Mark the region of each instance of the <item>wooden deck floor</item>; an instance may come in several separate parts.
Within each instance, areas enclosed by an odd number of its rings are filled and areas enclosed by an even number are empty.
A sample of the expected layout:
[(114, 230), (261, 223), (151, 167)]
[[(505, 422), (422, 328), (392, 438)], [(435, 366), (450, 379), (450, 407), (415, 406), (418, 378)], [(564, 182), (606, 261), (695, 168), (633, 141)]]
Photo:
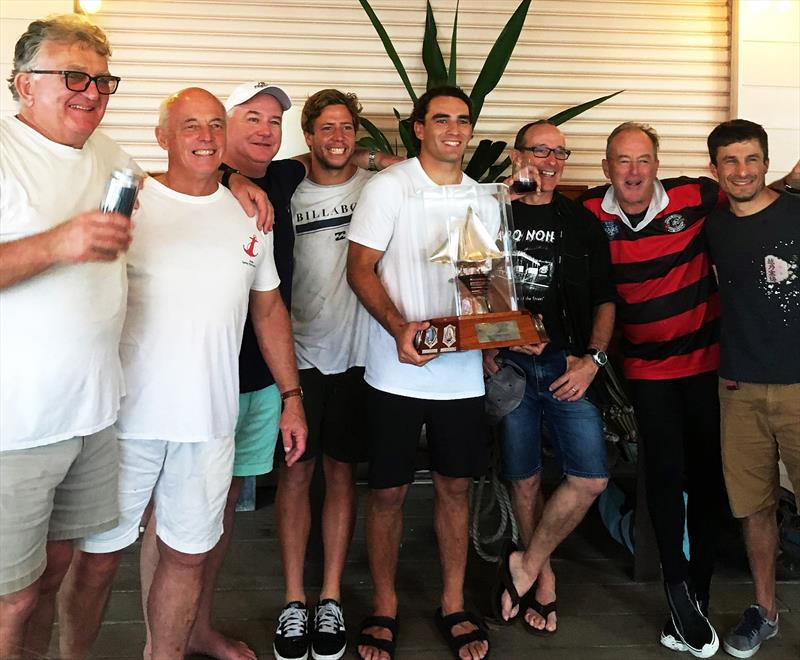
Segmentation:
[[(593, 509), (579, 528), (562, 544), (553, 560), (559, 583), (559, 632), (554, 638), (544, 639), (528, 635), (520, 625), (492, 632), (492, 659), (501, 660), (540, 658), (550, 660), (641, 660), (691, 657), (666, 650), (658, 644), (658, 634), (665, 617), (664, 597), (659, 583), (634, 583), (631, 578), (632, 557), (609, 537)], [(282, 582), (272, 502), (273, 489), (259, 489), (259, 508), (255, 513), (238, 513), (234, 539), (216, 597), (216, 615), (220, 629), (247, 641), (263, 658), (270, 658), (274, 620), (282, 605)], [(438, 604), (439, 568), (430, 516), (431, 486), (415, 484), (407, 502), (405, 532), (397, 582), (401, 606), (399, 659), (437, 660), (451, 657), (438, 636), (432, 615)], [(127, 555), (118, 574), (107, 618), (94, 651), (97, 658), (139, 658), (145, 637), (139, 600), (138, 547)], [(712, 590), (711, 618), (719, 633), (733, 625), (753, 595), (741, 548), (735, 538), (727, 547)], [(350, 637), (353, 641), (359, 620), (369, 612), (370, 592), (362, 519), (360, 515), (344, 578), (343, 599)], [(760, 660), (800, 660), (800, 582), (779, 583), (780, 636), (765, 645), (756, 657)], [(495, 568), (471, 552), (467, 580), (467, 600), (472, 607), (485, 612)], [(312, 551), (307, 563), (307, 585), (320, 583), (320, 554)], [(717, 657), (729, 657), (720, 649)]]

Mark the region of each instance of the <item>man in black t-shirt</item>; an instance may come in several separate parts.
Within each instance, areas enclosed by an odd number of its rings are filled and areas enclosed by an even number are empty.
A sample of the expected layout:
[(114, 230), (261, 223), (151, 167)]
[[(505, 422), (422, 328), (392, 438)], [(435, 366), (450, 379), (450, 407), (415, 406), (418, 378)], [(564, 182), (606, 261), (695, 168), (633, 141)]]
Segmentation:
[[(526, 392), (521, 404), (501, 420), (502, 475), (512, 483), (512, 502), (524, 551), (510, 554), (506, 560), (517, 592), (523, 594), (519, 610), (528, 629), (543, 634), (556, 632), (555, 577), (548, 557), (575, 526), (607, 484), (606, 452), (600, 412), (586, 397), (598, 372), (606, 363), (605, 351), (614, 329), (614, 308), (608, 242), (600, 226), (585, 210), (556, 191), (569, 152), (560, 129), (545, 120), (525, 125), (518, 133), (512, 158), (517, 159), (529, 154), (537, 189), (513, 201), (514, 237), (513, 263), (518, 301), (530, 312), (541, 316), (550, 341), (501, 350), (498, 356), (515, 363), (527, 373)], [(540, 489), (542, 420), (547, 424), (565, 477), (545, 506)], [(484, 370), (491, 373), (497, 370), (497, 350), (484, 351)], [(502, 598), (502, 617), (509, 621), (515, 616), (510, 599)]]
[(769, 162), (767, 136), (762, 126), (739, 118), (716, 126), (708, 138), (711, 171), (728, 197), (730, 208), (717, 210), (707, 219), (706, 232), (719, 280), (721, 307), (721, 345), (720, 384), (722, 461), (731, 509), (736, 517), (741, 518), (755, 592), (755, 602), (746, 609), (740, 623), (723, 639), (725, 651), (740, 658), (751, 657), (764, 641), (778, 634), (775, 574), (778, 537), (776, 522), (777, 495), (779, 488), (778, 455), (783, 460), (797, 495), (800, 488), (800, 360), (797, 344), (800, 333), (800, 198), (787, 193), (779, 194), (764, 185)]

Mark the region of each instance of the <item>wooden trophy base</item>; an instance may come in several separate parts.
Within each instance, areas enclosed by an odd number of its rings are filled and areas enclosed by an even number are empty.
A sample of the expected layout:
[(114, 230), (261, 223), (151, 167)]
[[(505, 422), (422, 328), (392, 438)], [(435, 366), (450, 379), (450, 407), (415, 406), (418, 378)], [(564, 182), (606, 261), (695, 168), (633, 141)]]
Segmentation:
[(465, 316), (456, 316), (431, 319), (429, 329), (417, 333), (414, 344), (420, 354), (425, 355), (459, 351), (505, 347), (538, 343), (548, 340), (542, 321), (523, 311), (507, 311)]

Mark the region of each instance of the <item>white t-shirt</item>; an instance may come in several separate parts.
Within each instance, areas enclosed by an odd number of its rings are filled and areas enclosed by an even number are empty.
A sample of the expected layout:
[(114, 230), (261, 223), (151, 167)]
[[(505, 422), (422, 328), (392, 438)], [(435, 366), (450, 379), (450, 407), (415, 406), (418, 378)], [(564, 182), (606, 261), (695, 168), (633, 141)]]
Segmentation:
[[(126, 278), (123, 258), (110, 263), (95, 262), (56, 266), (0, 291), (0, 452), (52, 444), (72, 437), (92, 434), (114, 423), (123, 387), (117, 347), (125, 313)], [(82, 212), (98, 208), (107, 182), (114, 168), (135, 167), (128, 155), (103, 133), (95, 131), (81, 150), (55, 143), (13, 116), (0, 119), (0, 243), (44, 232)]]
[(192, 196), (179, 193), (150, 178), (140, 195), (141, 207), (134, 215), (135, 233), (128, 255), (128, 309), (120, 346), (127, 391), (121, 406), (118, 423), (119, 437), (185, 442), (196, 442), (233, 435), (238, 412), (238, 359), (250, 290), (265, 291), (275, 289), (279, 283), (272, 252), (272, 234), (262, 235), (228, 190), (221, 186), (210, 196)]
[[(349, 240), (384, 253), (378, 263), (377, 273), (388, 295), (407, 321), (420, 321), (444, 315), (452, 310), (453, 288), (448, 269), (430, 262), (431, 253), (446, 236), (446, 228), (426, 221), (421, 191), (436, 185), (425, 172), (418, 159), (414, 158), (397, 164), (378, 174), (364, 187), (350, 227)], [(484, 394), (481, 359), (481, 352), (476, 350), (440, 355), (421, 367), (398, 362), (395, 340), (374, 318), (370, 317), (365, 379), (372, 387), (390, 393), (416, 398), (447, 400), (480, 396)], [(462, 184), (466, 186), (476, 183), (464, 174)]]
[(342, 373), (352, 366), (365, 366), (369, 314), (361, 305), (346, 280), (347, 234), (351, 218), (362, 189), (373, 173), (359, 168), (347, 182), (335, 185), (320, 185), (307, 178), (298, 186), (292, 198), (291, 209), (295, 231), (294, 266), (292, 289), (292, 321), (298, 365), (300, 369), (316, 368), (324, 374)]

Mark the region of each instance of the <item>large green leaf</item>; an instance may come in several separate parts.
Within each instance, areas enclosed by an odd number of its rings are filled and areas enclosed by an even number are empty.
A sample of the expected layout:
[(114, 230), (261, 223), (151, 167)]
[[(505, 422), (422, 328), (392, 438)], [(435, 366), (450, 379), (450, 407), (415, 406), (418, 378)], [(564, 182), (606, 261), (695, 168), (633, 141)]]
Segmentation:
[(522, 0), (520, 4), (503, 29), (489, 53), (480, 73), (470, 94), (473, 107), (473, 122), (477, 122), (486, 96), (495, 88), (502, 76), (518, 40), (530, 6), (531, 0)]
[(393, 108), (393, 111), (398, 122), (398, 130), (402, 141), (407, 151), (407, 157), (410, 158), (418, 155), (418, 149), (416, 141), (413, 135), (410, 118), (402, 119), (397, 109)]
[(609, 99), (621, 93), (626, 90), (619, 90), (619, 91), (584, 103), (564, 110), (556, 114), (549, 118), (549, 121), (557, 125), (562, 124), (593, 107), (600, 104)]
[(452, 34), (451, 39), (450, 54), (448, 72), (448, 84), (453, 86), (457, 84), (456, 80), (457, 62), (456, 64), (457, 42), (457, 26), (459, 6), (459, 0), (457, 0), (456, 4)]
[(430, 1), (428, 0), (427, 4), (425, 30), (423, 39), (422, 54), (423, 63), (427, 73), (427, 78), (426, 89), (442, 85), (448, 81), (448, 75), (438, 41), (437, 29)]
[(483, 183), (488, 183), (501, 182), (507, 177), (504, 173), (511, 164), (510, 158), (506, 157), (503, 161), (490, 167), (485, 177), (480, 181)]
[(466, 174), (476, 180), (479, 180), (483, 175), (495, 162), (503, 152), (507, 145), (504, 141), (495, 142), (487, 139), (481, 141), (475, 150), (470, 161), (465, 170)]
[(381, 130), (376, 127), (372, 122), (363, 116), (359, 116), (359, 123), (365, 128), (374, 142), (374, 146), (381, 152), (394, 154), (394, 152), (389, 141)]
[(406, 71), (389, 37), (377, 16), (369, 4), (368, 0), (358, 0), (369, 17), (381, 40), (388, 56), (390, 57), (413, 103), (416, 103), (417, 98)]

